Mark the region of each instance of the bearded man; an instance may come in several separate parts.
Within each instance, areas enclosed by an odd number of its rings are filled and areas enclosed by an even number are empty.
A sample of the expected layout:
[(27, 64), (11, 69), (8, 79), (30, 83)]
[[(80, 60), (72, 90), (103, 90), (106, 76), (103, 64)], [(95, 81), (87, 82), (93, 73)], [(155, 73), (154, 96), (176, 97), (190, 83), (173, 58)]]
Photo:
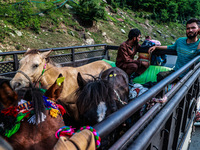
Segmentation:
[[(186, 36), (188, 37), (182, 37), (176, 40), (176, 41), (173, 45), (165, 46), (154, 46), (150, 48), (148, 52), (151, 53), (156, 49), (167, 49), (176, 50), (177, 52), (177, 60), (175, 66), (174, 71), (176, 71), (182, 67), (187, 63), (197, 56), (200, 55), (200, 41), (197, 36), (200, 34), (200, 20), (196, 19), (197, 18), (193, 18), (186, 22)], [(181, 78), (188, 72), (184, 72), (186, 73), (181, 74), (180, 78)]]
[(128, 75), (129, 77), (133, 78), (143, 73), (148, 67), (140, 60), (134, 60), (134, 56), (136, 55), (137, 51), (140, 47), (139, 43), (141, 35), (141, 33), (139, 29), (135, 28), (136, 29), (131, 29), (129, 32), (127, 41), (123, 42), (120, 46), (118, 50), (116, 61), (116, 66), (120, 68), (125, 71)]

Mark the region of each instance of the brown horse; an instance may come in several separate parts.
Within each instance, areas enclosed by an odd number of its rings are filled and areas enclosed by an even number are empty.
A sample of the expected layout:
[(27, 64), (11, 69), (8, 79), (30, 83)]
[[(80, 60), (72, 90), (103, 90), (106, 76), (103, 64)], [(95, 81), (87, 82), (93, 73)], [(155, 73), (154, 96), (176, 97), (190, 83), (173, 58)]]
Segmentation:
[[(6, 108), (0, 111), (0, 134), (6, 138), (7, 140), (15, 150), (20, 149), (18, 150), (25, 149), (36, 149), (40, 150), (47, 149), (53, 149), (54, 145), (56, 144), (58, 140), (55, 136), (55, 132), (61, 127), (65, 125), (59, 110), (60, 106), (57, 105), (52, 101), (43, 96), (43, 93), (37, 88), (28, 88), (28, 89), (24, 97), (27, 101), (27, 102), (22, 101), (18, 101), (16, 92), (11, 89), (11, 87), (7, 81), (5, 81), (0, 84), (0, 101), (5, 108)], [(50, 88), (47, 92), (48, 93), (56, 92), (53, 94), (53, 98), (57, 100), (58, 93), (62, 93), (58, 90), (50, 91), (54, 88)], [(63, 86), (62, 82), (61, 87)], [(48, 94), (45, 95), (48, 96)], [(51, 85), (54, 86), (56, 85)]]
[[(105, 70), (112, 67), (109, 64), (103, 61), (97, 61), (78, 67), (59, 67), (55, 65), (49, 61), (48, 56), (50, 55), (51, 51), (41, 53), (40, 54), (38, 50), (30, 50), (25, 53), (25, 57), (21, 59), (19, 63), (20, 63), (19, 71), (23, 71), (24, 73), (28, 75), (32, 82), (36, 82), (40, 78), (39, 83), (40, 81), (41, 86), (45, 87), (47, 89), (52, 85), (60, 73), (65, 77), (65, 80), (62, 92), (59, 99), (68, 106), (68, 108), (73, 117), (77, 120), (78, 120), (78, 112), (77, 108), (76, 103), (77, 98), (75, 96), (75, 92), (78, 87), (77, 80), (76, 78), (79, 71), (82, 75), (88, 74), (97, 75), (103, 70)], [(16, 90), (29, 86), (29, 82), (22, 74), (18, 73), (17, 73), (11, 82), (11, 85), (15, 91)], [(88, 75), (83, 77), (88, 78)]]
[(107, 117), (107, 116), (116, 111), (128, 103), (129, 88), (128, 83), (128, 76), (124, 71), (119, 68), (115, 67), (114, 67), (104, 71), (104, 72), (100, 74), (100, 77), (96, 78), (95, 77), (91, 80), (86, 81), (82, 77), (80, 73), (78, 74), (77, 78), (79, 86), (79, 88), (76, 93), (78, 98), (77, 100), (77, 104), (80, 115), (81, 124), (86, 124), (93, 125), (101, 121)]

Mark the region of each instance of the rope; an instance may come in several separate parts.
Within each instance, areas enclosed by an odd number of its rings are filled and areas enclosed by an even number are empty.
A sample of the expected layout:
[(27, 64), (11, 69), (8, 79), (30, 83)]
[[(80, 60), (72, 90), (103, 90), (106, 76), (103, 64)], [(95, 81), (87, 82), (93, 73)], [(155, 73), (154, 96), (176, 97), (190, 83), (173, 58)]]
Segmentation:
[(119, 95), (115, 89), (114, 91), (117, 97), (119, 102), (123, 104), (122, 105), (128, 104), (124, 101), (122, 101)]

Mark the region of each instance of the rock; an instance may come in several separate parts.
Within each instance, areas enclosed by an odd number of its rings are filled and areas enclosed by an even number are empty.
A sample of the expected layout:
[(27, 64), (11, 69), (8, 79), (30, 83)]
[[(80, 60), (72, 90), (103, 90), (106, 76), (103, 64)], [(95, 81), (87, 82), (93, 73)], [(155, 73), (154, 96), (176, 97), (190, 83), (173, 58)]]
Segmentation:
[(159, 30), (155, 30), (160, 34), (161, 34), (163, 33)]
[(13, 33), (9, 32), (9, 33), (12, 37), (16, 37), (15, 36)]
[(75, 33), (74, 35), (73, 31), (68, 32), (73, 36), (75, 36)]
[(103, 36), (105, 37), (106, 36), (106, 32), (103, 32), (102, 35)]
[(68, 9), (72, 9), (73, 7), (67, 4), (65, 4), (65, 7)]
[(91, 36), (91, 33), (89, 32), (86, 33), (90, 36)]
[(39, 16), (44, 17), (46, 15), (43, 13), (39, 13)]
[(121, 29), (121, 32), (125, 34), (126, 33), (124, 29)]
[(156, 33), (153, 33), (153, 36), (156, 37), (157, 37)]
[(22, 32), (17, 30), (15, 32), (18, 36), (22, 36)]
[(171, 33), (171, 37), (174, 39), (176, 39), (176, 36), (172, 34)]
[(90, 38), (91, 39), (86, 39), (86, 45), (94, 45), (94, 39)]
[(172, 46), (175, 42), (171, 42)]

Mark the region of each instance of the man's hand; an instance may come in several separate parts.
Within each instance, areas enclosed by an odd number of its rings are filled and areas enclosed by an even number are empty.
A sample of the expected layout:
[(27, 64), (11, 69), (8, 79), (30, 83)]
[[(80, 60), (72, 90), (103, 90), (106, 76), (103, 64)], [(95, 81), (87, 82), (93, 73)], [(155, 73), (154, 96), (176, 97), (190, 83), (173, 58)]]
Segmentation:
[(156, 46), (152, 46), (154, 47), (150, 47), (148, 51), (149, 55), (150, 54), (156, 49)]

